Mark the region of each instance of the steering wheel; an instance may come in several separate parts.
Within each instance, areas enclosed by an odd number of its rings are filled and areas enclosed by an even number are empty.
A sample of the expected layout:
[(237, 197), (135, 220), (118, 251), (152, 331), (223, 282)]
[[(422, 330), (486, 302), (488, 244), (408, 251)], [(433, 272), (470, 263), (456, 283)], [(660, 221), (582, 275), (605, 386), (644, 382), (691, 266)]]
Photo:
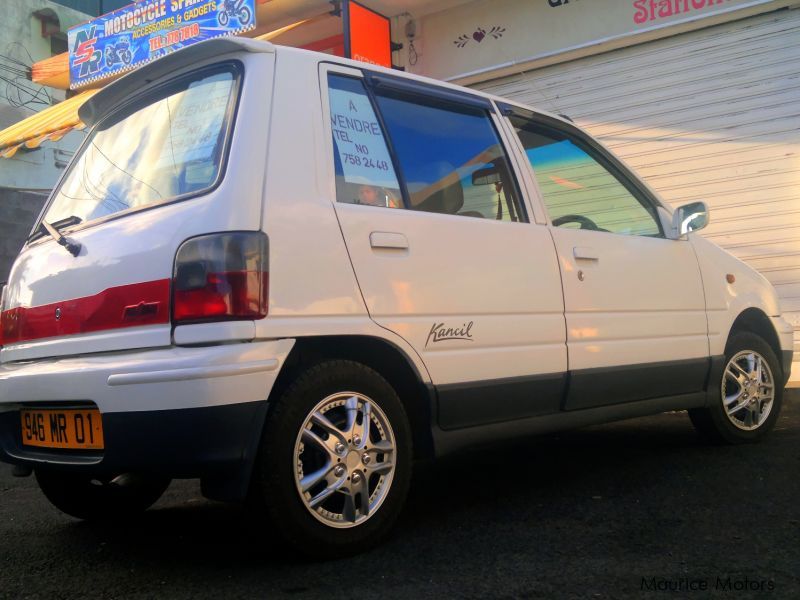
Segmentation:
[(603, 231), (607, 231), (598, 227), (596, 223), (587, 217), (581, 215), (569, 214), (555, 219), (552, 222), (553, 226), (559, 227), (568, 223), (576, 222), (580, 224), (580, 229), (584, 230)]

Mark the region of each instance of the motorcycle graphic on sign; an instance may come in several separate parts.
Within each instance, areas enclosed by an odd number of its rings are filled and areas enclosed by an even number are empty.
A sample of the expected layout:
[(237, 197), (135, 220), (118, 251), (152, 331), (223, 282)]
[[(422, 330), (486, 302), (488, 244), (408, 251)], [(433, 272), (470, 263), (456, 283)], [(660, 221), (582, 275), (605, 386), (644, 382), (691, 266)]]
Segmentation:
[(250, 8), (244, 4), (246, 0), (223, 0), (218, 17), (219, 24), (224, 27), (228, 26), (230, 19), (234, 18), (238, 20), (241, 27), (245, 27), (250, 23), (252, 16)]
[(105, 58), (106, 66), (110, 68), (119, 63), (125, 66), (132, 64), (133, 55), (131, 48), (130, 40), (126, 38), (122, 38), (117, 42), (106, 46), (105, 51)]

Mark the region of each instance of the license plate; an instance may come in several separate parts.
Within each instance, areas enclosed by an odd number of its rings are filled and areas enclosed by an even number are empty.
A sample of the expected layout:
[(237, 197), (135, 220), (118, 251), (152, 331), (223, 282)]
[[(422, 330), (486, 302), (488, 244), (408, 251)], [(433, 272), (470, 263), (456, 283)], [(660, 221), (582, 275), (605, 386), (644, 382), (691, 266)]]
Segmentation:
[(95, 409), (83, 409), (79, 410), (21, 410), (21, 428), (23, 445), (48, 448), (98, 450), (104, 448), (101, 414)]

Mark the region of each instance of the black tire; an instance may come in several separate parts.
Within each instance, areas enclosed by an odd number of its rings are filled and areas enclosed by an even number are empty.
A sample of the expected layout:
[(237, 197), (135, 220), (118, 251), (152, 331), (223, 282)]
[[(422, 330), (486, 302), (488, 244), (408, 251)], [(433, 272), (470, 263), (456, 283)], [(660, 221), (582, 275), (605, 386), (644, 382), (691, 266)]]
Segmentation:
[[(265, 513), (273, 530), (277, 532), (302, 555), (317, 559), (332, 559), (366, 551), (375, 545), (390, 531), (401, 511), (408, 491), (412, 468), (412, 438), (407, 416), (397, 393), (379, 373), (361, 363), (337, 360), (320, 363), (303, 371), (272, 405), (264, 431), (252, 488), (257, 509)], [(394, 440), (393, 472), (382, 501), (361, 523), (351, 524), (346, 528), (336, 528), (313, 513), (301, 495), (297, 482), (299, 466), (295, 453), (304, 426), (312, 411), (323, 401), (342, 392), (362, 395), (381, 411), (388, 421)], [(327, 465), (338, 466), (331, 460)]]
[(43, 493), (54, 506), (68, 515), (85, 520), (106, 520), (130, 517), (145, 511), (160, 498), (170, 483), (170, 478), (155, 477), (133, 474), (124, 474), (109, 480), (101, 480), (83, 475), (43, 469), (37, 469), (35, 473), (37, 481)]
[[(720, 381), (712, 382), (713, 396), (708, 407), (689, 410), (689, 416), (694, 426), (700, 435), (709, 442), (720, 444), (735, 444), (757, 442), (770, 432), (779, 417), (783, 394), (783, 374), (781, 365), (769, 344), (758, 335), (748, 332), (736, 332), (729, 338), (725, 351), (725, 365)], [(752, 430), (745, 430), (735, 425), (726, 413), (723, 394), (723, 382), (726, 376), (724, 370), (733, 358), (741, 352), (756, 352), (765, 360), (771, 374), (774, 395), (768, 416)]]
[(229, 21), (229, 17), (228, 14), (225, 9), (223, 9), (218, 16), (218, 20), (219, 24), (223, 27), (227, 26)]

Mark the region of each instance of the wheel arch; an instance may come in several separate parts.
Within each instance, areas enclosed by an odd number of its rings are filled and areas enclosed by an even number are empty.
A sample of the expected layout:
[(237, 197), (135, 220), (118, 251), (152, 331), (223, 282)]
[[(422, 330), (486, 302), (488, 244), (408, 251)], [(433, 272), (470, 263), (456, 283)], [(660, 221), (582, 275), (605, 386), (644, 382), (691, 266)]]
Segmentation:
[(777, 332), (768, 316), (761, 309), (754, 307), (749, 307), (741, 312), (733, 322), (728, 335), (728, 341), (736, 332), (749, 332), (758, 335), (764, 339), (773, 351), (780, 364), (782, 350)]
[(280, 396), (302, 370), (311, 365), (327, 360), (350, 360), (361, 363), (375, 370), (388, 381), (397, 392), (406, 411), (412, 431), (415, 458), (431, 458), (435, 454), (432, 431), (435, 397), (435, 391), (431, 385), (426, 384), (414, 363), (400, 348), (388, 341), (377, 337), (358, 335), (332, 335), (332, 336), (298, 337), (270, 393), (270, 399)]

